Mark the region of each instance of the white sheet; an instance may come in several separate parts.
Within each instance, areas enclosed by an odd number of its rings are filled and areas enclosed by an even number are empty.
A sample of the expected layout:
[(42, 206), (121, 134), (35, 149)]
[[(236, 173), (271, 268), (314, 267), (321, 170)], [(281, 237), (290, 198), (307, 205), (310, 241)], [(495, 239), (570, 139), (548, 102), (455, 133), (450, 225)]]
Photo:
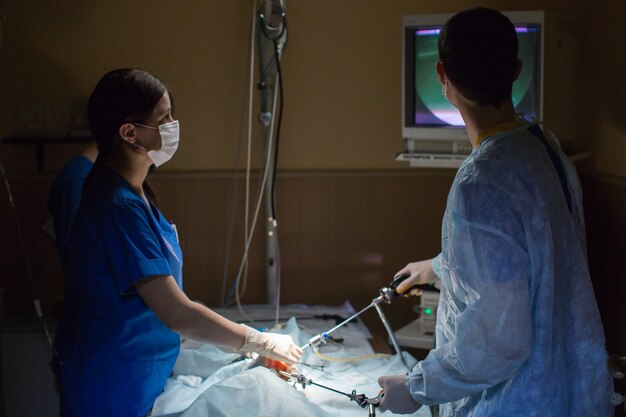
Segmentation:
[[(191, 341), (186, 341), (175, 366), (173, 375), (167, 382), (164, 393), (158, 397), (153, 410), (152, 416), (209, 417), (232, 416), (261, 417), (265, 416), (366, 417), (368, 412), (346, 397), (309, 384), (304, 390), (301, 386), (294, 387), (276, 376), (272, 371), (259, 366), (251, 359), (231, 362), (241, 357), (236, 354), (225, 352), (215, 347)], [(314, 382), (349, 394), (354, 390), (359, 394), (375, 397), (380, 389), (376, 379), (382, 375), (407, 373), (408, 369), (402, 363), (398, 355), (387, 358), (370, 359), (354, 362), (327, 362), (320, 359), (308, 348), (296, 370)], [(350, 358), (373, 354), (367, 339), (369, 334), (362, 331), (355, 325), (350, 325), (331, 335), (344, 338), (344, 342), (339, 346), (324, 346), (321, 350), (325, 355), (337, 358)], [(295, 319), (290, 319), (285, 328), (277, 332), (291, 335), (298, 345), (304, 345), (313, 334), (300, 330)], [(313, 324), (306, 322), (317, 333), (332, 327), (332, 323), (317, 322)], [(430, 409), (423, 407), (414, 416), (431, 417)], [(412, 367), (417, 361), (405, 352), (405, 361)], [(185, 378), (189, 376), (202, 377), (202, 382), (196, 386), (197, 378)], [(392, 416), (389, 412), (384, 413), (376, 412), (381, 416)], [(314, 366), (325, 365), (322, 370)], [(178, 379), (181, 374), (186, 377)]]

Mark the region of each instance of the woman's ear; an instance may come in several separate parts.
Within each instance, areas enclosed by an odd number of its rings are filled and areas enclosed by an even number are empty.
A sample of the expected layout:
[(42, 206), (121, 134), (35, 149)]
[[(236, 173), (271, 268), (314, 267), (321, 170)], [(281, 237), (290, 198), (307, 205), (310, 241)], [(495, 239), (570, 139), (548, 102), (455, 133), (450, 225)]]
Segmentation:
[(127, 142), (132, 144), (134, 143), (136, 138), (135, 131), (135, 126), (131, 123), (124, 123), (120, 126), (119, 130), (119, 134), (121, 138)]

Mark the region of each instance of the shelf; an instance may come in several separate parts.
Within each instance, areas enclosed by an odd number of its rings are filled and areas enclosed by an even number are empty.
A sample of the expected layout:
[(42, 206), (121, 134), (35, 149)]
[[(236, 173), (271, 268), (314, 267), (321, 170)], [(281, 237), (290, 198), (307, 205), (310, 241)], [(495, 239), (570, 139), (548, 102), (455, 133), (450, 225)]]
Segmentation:
[[(408, 162), (410, 167), (450, 168), (458, 168), (461, 164), (469, 155), (459, 154), (422, 153), (410, 152), (403, 152), (396, 154), (395, 161)], [(572, 154), (566, 154), (569, 159), (573, 162), (577, 162), (583, 160), (593, 157), (591, 151), (582, 151)]]
[(45, 150), (46, 145), (76, 144), (83, 143), (89, 143), (94, 139), (89, 136), (65, 136), (63, 137), (11, 137), (2, 139), (0, 143), (10, 145), (28, 145), (35, 146), (37, 162), (37, 170), (39, 174), (43, 171), (43, 166)]
[(465, 154), (451, 154), (431, 153), (403, 152), (396, 154), (395, 160), (400, 161), (409, 162), (409, 167), (420, 167), (443, 168), (458, 168), (461, 164), (469, 155)]

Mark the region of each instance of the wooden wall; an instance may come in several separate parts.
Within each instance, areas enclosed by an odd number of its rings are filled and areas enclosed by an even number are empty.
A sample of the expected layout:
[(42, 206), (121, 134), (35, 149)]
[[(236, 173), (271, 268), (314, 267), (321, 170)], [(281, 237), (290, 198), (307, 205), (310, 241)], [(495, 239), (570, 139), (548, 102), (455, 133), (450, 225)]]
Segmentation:
[[(176, 103), (176, 116), (181, 122), (181, 145), (176, 157), (160, 170), (165, 171), (224, 171), (236, 169), (235, 155), (241, 132), (247, 132), (247, 85), (251, 18), (255, 1), (189, 0), (175, 6), (164, 0), (50, 1), (38, 0), (6, 0), (0, 3), (0, 16), (5, 16), (0, 57), (0, 139), (15, 134), (52, 134), (66, 131), (80, 112), (79, 103), (87, 98), (100, 76), (117, 67), (140, 67), (156, 73), (171, 87)], [(401, 125), (402, 17), (406, 15), (456, 12), (477, 4), (467, 0), (410, 1), (404, 0), (319, 0), (315, 1), (287, 0), (286, 6), (289, 29), (288, 45), (282, 60), (285, 100), (280, 165), (285, 170), (403, 170), (407, 166), (392, 159), (402, 148)], [(604, 27), (596, 21), (590, 29), (579, 26), (582, 0), (528, 0), (522, 4), (516, 0), (489, 0), (482, 5), (503, 10), (546, 10), (546, 45), (545, 119), (564, 140), (576, 135), (578, 110), (576, 88), (579, 78), (577, 34), (604, 33)], [(29, 153), (18, 147), (2, 146), (0, 160), (13, 175), (34, 174)], [(47, 149), (46, 172), (56, 172), (75, 151), (69, 147)], [(253, 165), (261, 165), (261, 138), (258, 131), (258, 94), (254, 94), (253, 113), (254, 148)], [(574, 27), (575, 34), (555, 30), (561, 20)], [(29, 116), (37, 116), (41, 109), (40, 126), (29, 126)]]
[(597, 171), (605, 175), (626, 178), (626, 106), (623, 101), (626, 96), (626, 78), (617, 74), (626, 74), (626, 54), (619, 45), (626, 45), (626, 27), (623, 22), (624, 10), (624, 2), (619, 0), (605, 0), (598, 2), (583, 1), (582, 23), (580, 27), (584, 32), (581, 36), (580, 88), (575, 99), (582, 106), (580, 135), (588, 139), (592, 145), (594, 164)]
[(607, 347), (610, 352), (626, 355), (626, 287), (626, 180), (600, 174), (592, 174), (583, 181), (585, 188), (587, 202), (586, 209), (589, 264), (591, 273), (594, 280), (594, 288), (602, 316), (607, 338)]
[[(355, 307), (364, 305), (376, 296), (379, 288), (388, 284), (394, 273), (409, 261), (433, 256), (438, 252), (441, 222), (448, 190), (453, 178), (453, 171), (416, 170), (405, 172), (295, 172), (279, 174), (277, 185), (277, 208), (282, 271), (281, 302), (338, 305), (349, 299)], [(233, 174), (205, 173), (167, 173), (151, 175), (151, 182), (156, 188), (163, 213), (177, 224), (184, 255), (184, 271), (185, 289), (189, 296), (212, 306), (219, 306), (234, 188)], [(46, 306), (62, 297), (61, 273), (53, 242), (39, 229), (48, 217), (45, 200), (52, 176), (39, 176), (13, 181), (12, 185), (32, 266), (35, 292), (41, 296)], [(0, 219), (5, 241), (0, 267), (5, 273), (0, 276), (0, 286), (8, 289), (7, 302), (13, 311), (28, 311), (30, 307), (25, 262), (18, 245), (14, 221), (4, 194), (0, 192)], [(244, 303), (265, 303), (265, 245), (261, 223), (250, 248), (249, 281)], [(231, 256), (228, 265), (229, 283), (236, 274), (243, 251), (243, 198), (244, 184), (240, 181)], [(402, 302), (406, 313), (411, 304)], [(256, 180), (250, 188), (256, 193)]]
[[(626, 350), (626, 268), (626, 180), (618, 177), (592, 173), (582, 179), (587, 203), (586, 208), (588, 250), (590, 271), (593, 279), (594, 289), (602, 318), (609, 354), (625, 356)], [(615, 391), (622, 394), (626, 393), (626, 381), (614, 379)], [(615, 416), (626, 416), (626, 410), (621, 406), (616, 408)]]
[[(280, 173), (277, 182), (277, 207), (282, 271), (281, 302), (337, 305), (349, 300), (356, 308), (366, 305), (381, 287), (387, 284), (396, 271), (410, 261), (434, 256), (439, 249), (441, 221), (448, 189), (453, 179), (453, 171), (414, 170), (410, 171), (356, 172), (326, 171)], [(185, 289), (189, 296), (212, 306), (219, 306), (235, 182), (232, 173), (165, 173), (151, 175), (151, 181), (159, 195), (161, 208), (165, 215), (176, 223), (183, 248)], [(590, 268), (611, 352), (626, 352), (626, 304), (623, 300), (626, 289), (626, 215), (626, 184), (622, 179), (584, 171), (582, 175), (585, 197)], [(44, 175), (20, 179), (11, 182), (23, 232), (24, 240), (32, 265), (34, 289), (46, 308), (62, 298), (62, 277), (54, 243), (40, 230), (48, 216), (45, 197), (53, 176)], [(3, 189), (0, 193), (0, 227), (3, 232), (2, 255), (0, 259), (0, 287), (6, 289), (5, 303), (12, 313), (32, 312), (25, 261), (20, 249), (15, 220)], [(265, 247), (263, 227), (260, 223), (251, 246), (248, 288), (243, 301), (247, 303), (263, 303), (265, 299)], [(239, 182), (231, 254), (228, 263), (228, 288), (236, 274), (243, 251), (243, 201), (244, 183)], [(410, 310), (412, 302), (400, 299), (398, 307), (386, 308), (393, 326), (403, 325), (414, 317)], [(250, 188), (256, 192), (256, 178)]]

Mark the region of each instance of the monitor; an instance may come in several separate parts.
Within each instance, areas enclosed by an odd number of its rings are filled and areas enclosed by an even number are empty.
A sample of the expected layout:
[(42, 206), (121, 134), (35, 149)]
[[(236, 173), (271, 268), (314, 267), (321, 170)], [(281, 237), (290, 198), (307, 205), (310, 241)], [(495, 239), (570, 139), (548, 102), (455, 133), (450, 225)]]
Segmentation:
[[(467, 146), (453, 146), (455, 142), (466, 143), (468, 139), (461, 116), (457, 109), (444, 98), (436, 71), (436, 64), (439, 59), (437, 44), (440, 30), (443, 25), (453, 14), (432, 14), (426, 15), (405, 16), (403, 22), (403, 39), (402, 134), (405, 141), (409, 140), (412, 144), (406, 152), (428, 152), (430, 147), (434, 153), (469, 153)], [(542, 120), (543, 63), (544, 15), (543, 11), (523, 11), (521, 12), (502, 12), (514, 23), (519, 41), (519, 57), (523, 62), (522, 72), (513, 85), (512, 97), (516, 112), (529, 121)], [(416, 142), (421, 141), (420, 146), (413, 146)]]

